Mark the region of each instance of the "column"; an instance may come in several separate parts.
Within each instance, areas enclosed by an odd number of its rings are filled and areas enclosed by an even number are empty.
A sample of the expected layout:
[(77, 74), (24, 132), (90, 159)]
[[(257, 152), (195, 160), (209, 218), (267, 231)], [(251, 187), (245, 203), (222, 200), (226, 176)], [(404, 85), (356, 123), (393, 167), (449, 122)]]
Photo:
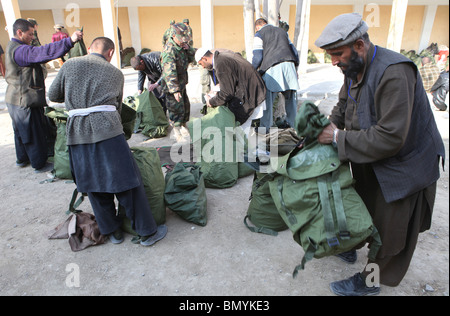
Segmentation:
[(5, 17), (7, 27), (10, 38), (14, 37), (13, 29), (13, 25), (15, 21), (21, 17), (20, 6), (19, 8), (18, 0), (1, 0), (1, 2), (3, 10)]
[(119, 47), (119, 43), (117, 27), (116, 15), (115, 11), (114, 0), (100, 0), (100, 4), (101, 8), (103, 24), (104, 36), (109, 38), (114, 41), (115, 47), (115, 52), (111, 62), (113, 65), (120, 69), (121, 67), (121, 61)]
[(418, 53), (425, 49), (429, 46), (430, 42), (431, 35), (434, 24), (435, 19), (438, 6), (439, 5), (427, 5), (425, 9), (424, 17), (420, 42), (419, 44)]
[(131, 36), (132, 46), (135, 50), (137, 56), (138, 55), (142, 49), (141, 36), (140, 25), (138, 7), (128, 7), (129, 23)]
[(245, 43), (246, 57), (249, 62), (251, 62), (253, 57), (253, 49), (254, 37), (255, 27), (254, 22), (255, 24), (254, 17), (255, 9), (253, 0), (244, 0), (244, 6), (243, 10), (244, 18), (244, 23)]
[(52, 9), (53, 21), (55, 25), (57, 24), (61, 24), (65, 26), (66, 28), (71, 26), (66, 25), (65, 20), (64, 10), (60, 9)]
[(311, 0), (297, 0), (296, 22), (295, 29), (294, 44), (298, 50), (300, 61), (299, 70), (298, 68), (299, 73), (306, 73), (307, 69), (307, 63), (309, 44), (310, 20)]
[(279, 6), (279, 0), (269, 0), (268, 3), (268, 23), (272, 25), (277, 26), (279, 25), (279, 21), (278, 16), (280, 4)]
[(200, 0), (201, 12), (201, 29), (202, 43), (202, 47), (208, 47), (212, 49), (215, 47), (214, 38), (214, 10), (212, 0)]
[(254, 0), (255, 12), (255, 20), (260, 19), (258, 18), (263, 18), (263, 12), (261, 12), (261, 0)]
[(388, 37), (387, 44), (387, 48), (400, 53), (403, 37), (404, 27), (406, 18), (406, 14), (408, 5), (408, 0), (393, 0), (391, 19)]

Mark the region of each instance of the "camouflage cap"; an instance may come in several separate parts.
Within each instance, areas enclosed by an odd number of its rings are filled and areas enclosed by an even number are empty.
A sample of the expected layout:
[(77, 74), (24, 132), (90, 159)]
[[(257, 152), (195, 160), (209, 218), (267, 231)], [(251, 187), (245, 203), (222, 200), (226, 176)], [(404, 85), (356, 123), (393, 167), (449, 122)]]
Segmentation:
[(182, 23), (177, 23), (173, 25), (172, 26), (172, 36), (177, 38), (180, 42), (185, 43), (189, 43), (191, 39), (188, 29), (186, 25)]
[(27, 19), (33, 26), (38, 25), (37, 21), (33, 18), (27, 18)]

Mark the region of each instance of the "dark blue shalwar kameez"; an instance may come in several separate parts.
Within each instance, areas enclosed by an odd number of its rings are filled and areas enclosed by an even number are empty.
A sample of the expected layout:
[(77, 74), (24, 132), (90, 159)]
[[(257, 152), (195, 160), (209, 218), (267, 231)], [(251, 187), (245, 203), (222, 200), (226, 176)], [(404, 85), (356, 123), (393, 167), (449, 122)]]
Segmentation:
[(93, 144), (69, 145), (71, 168), (79, 192), (87, 193), (95, 214), (101, 234), (106, 235), (113, 233), (122, 226), (122, 219), (116, 215), (115, 196), (126, 211), (126, 216), (131, 220), (132, 228), (141, 236), (148, 236), (154, 234), (157, 230), (157, 225), (152, 215), (143, 184), (141, 175), (124, 135), (123, 134), (113, 138)]

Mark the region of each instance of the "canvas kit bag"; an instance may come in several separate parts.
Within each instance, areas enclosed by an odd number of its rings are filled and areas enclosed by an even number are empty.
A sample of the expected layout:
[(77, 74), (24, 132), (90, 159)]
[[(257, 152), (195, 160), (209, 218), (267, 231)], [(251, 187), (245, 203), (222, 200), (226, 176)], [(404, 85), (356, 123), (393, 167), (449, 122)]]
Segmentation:
[(314, 258), (321, 258), (345, 252), (364, 245), (366, 241), (370, 241), (369, 259), (374, 260), (381, 245), (381, 240), (379, 234), (365, 205), (353, 186), (353, 180), (349, 165), (340, 161), (336, 149), (331, 145), (318, 144), (317, 137), (330, 122), (321, 114), (316, 106), (310, 102), (305, 102), (301, 106), (296, 118), (296, 127), (298, 135), (305, 139), (303, 148), (297, 148), (287, 155), (272, 162), (272, 167), (275, 171), (269, 185), (272, 197), (281, 217), (292, 232), (294, 240), (302, 247), (305, 253), (301, 262), (294, 270), (293, 277), (297, 275), (299, 270), (303, 270), (306, 263)]

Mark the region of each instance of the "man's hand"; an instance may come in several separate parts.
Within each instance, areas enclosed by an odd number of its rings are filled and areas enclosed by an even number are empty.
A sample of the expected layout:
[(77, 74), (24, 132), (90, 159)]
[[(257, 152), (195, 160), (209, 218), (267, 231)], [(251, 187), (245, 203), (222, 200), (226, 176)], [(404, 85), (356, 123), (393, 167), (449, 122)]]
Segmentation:
[(212, 97), (208, 94), (206, 94), (205, 97), (205, 99), (207, 107), (213, 107), (209, 104), (211, 103), (209, 102)]
[(180, 102), (182, 98), (182, 96), (180, 92), (176, 92), (175, 94), (174, 92), (174, 96), (177, 102)]
[(333, 134), (335, 129), (337, 129), (336, 125), (332, 123), (326, 127), (318, 137), (318, 139), (319, 143), (324, 144), (331, 144), (333, 140)]
[(79, 41), (83, 38), (83, 32), (79, 31), (76, 31), (72, 34), (71, 39), (73, 43), (75, 43)]
[[(148, 86), (148, 90), (151, 92), (159, 86), (157, 83), (152, 83), (154, 84), (149, 84)], [(177, 101), (179, 102), (178, 99)]]

